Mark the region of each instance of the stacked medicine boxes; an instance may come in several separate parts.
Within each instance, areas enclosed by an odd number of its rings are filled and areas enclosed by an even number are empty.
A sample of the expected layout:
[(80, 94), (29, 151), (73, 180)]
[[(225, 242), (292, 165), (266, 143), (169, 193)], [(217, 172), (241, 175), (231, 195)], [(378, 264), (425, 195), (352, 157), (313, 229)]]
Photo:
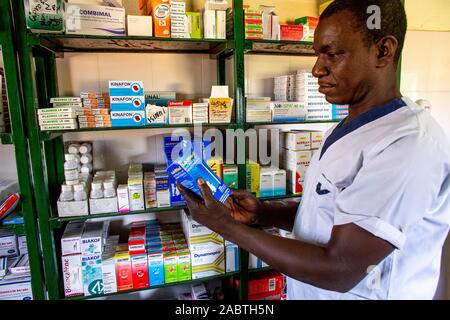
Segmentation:
[[(184, 235), (179, 224), (161, 224), (156, 220), (152, 220), (145, 222), (134, 222), (130, 233), (129, 244), (132, 241), (130, 249), (133, 273), (133, 287), (137, 289), (136, 284), (142, 287), (147, 280), (150, 286), (155, 286), (163, 284), (191, 280), (191, 272), (190, 255)], [(145, 258), (137, 257), (145, 251)], [(144, 270), (144, 259), (147, 264), (147, 271)], [(133, 266), (133, 259), (137, 261)], [(146, 277), (145, 281), (141, 279)]]
[(217, 0), (213, 1), (209, 1), (205, 2), (203, 14), (204, 36), (205, 39), (226, 39), (227, 34), (226, 25), (227, 16), (226, 11), (229, 7), (228, 1), (223, 0)]
[(192, 269), (192, 279), (196, 279), (223, 274), (225, 271), (225, 263), (224, 240), (220, 235), (204, 226), (199, 224), (189, 215), (183, 210), (181, 214), (182, 227), (190, 250)]
[[(31, 300), (32, 298), (31, 278), (28, 253), (25, 236), (16, 236), (12, 230), (4, 229), (0, 229), (0, 300)], [(0, 189), (0, 200), (1, 196), (1, 186)]]
[(71, 130), (78, 129), (77, 116), (82, 109), (82, 105), (81, 98), (77, 97), (60, 97), (56, 98), (51, 98), (50, 103), (52, 104), (52, 108), (48, 108), (38, 109), (39, 126), (41, 130)]
[(80, 95), (83, 105), (83, 109), (79, 113), (78, 117), (79, 127), (82, 128), (93, 128), (112, 127), (110, 109), (110, 98), (109, 93), (97, 93), (88, 91), (86, 92), (81, 92)]
[(145, 112), (145, 101), (144, 90), (142, 81), (109, 81), (109, 88), (111, 111), (112, 127), (127, 127), (144, 126), (146, 121)]
[(115, 263), (115, 258), (116, 248), (118, 244), (119, 240), (118, 234), (113, 236), (108, 236), (105, 243), (102, 255), (102, 270), (103, 288), (104, 294), (108, 294), (117, 292), (117, 279)]
[(190, 38), (189, 30), (188, 25), (188, 19), (186, 13), (186, 2), (178, 0), (170, 0), (170, 10), (171, 32), (171, 38)]
[(260, 197), (271, 197), (282, 196), (286, 195), (286, 171), (275, 167), (261, 167), (260, 170), (260, 194), (259, 192)]
[(251, 40), (261, 40), (264, 38), (263, 21), (263, 13), (261, 10), (257, 10), (251, 9), (248, 6), (244, 11), (244, 22), (245, 34), (245, 38)]
[(137, 222), (133, 223), (128, 237), (128, 249), (131, 261), (132, 279), (133, 289), (140, 289), (149, 287), (148, 263), (147, 259), (146, 242), (146, 224)]
[(319, 18), (315, 17), (306, 16), (301, 18), (296, 19), (294, 23), (297, 25), (302, 25), (304, 29), (304, 33), (303, 40), (304, 41), (314, 42), (314, 34), (318, 24), (319, 20)]
[(315, 151), (321, 147), (323, 136), (323, 132), (315, 131), (306, 131), (295, 130), (287, 132), (282, 132), (280, 140), (282, 164), (286, 170), (287, 174), (288, 190), (293, 194), (301, 194), (303, 191), (303, 184), (307, 168)]
[(99, 295), (104, 293), (103, 286), (102, 255), (104, 246), (109, 229), (109, 221), (107, 222), (95, 222), (85, 223), (83, 233), (81, 239), (81, 263), (83, 283), (83, 288), (84, 296)]

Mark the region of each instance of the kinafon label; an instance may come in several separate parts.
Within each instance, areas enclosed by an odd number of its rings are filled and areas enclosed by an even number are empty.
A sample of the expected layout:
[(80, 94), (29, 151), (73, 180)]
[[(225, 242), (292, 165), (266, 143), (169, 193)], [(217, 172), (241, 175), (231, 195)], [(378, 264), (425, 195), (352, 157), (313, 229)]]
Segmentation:
[(145, 125), (145, 111), (111, 111), (111, 115), (112, 125), (114, 127), (119, 126), (117, 127), (124, 126), (141, 126)]
[(109, 92), (111, 97), (118, 96), (144, 96), (144, 86), (142, 81), (109, 81)]

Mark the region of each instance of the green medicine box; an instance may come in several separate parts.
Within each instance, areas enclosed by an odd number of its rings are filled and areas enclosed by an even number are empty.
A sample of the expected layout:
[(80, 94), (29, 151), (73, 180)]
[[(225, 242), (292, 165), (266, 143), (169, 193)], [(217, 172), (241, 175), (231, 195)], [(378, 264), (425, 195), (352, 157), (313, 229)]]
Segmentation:
[(188, 250), (179, 250), (178, 253), (177, 273), (177, 277), (178, 281), (187, 281), (191, 280), (192, 276), (191, 265), (190, 251)]
[(235, 165), (223, 165), (223, 180), (225, 184), (229, 187), (233, 189), (238, 189), (238, 167)]
[(44, 30), (51, 32), (63, 32), (65, 28), (64, 27), (64, 13), (62, 0), (43, 0), (39, 1), (31, 0), (25, 0), (25, 5), (26, 21), (27, 27), (33, 31), (38, 32)]
[(178, 253), (173, 251), (172, 252), (168, 252), (164, 253), (164, 273), (165, 283), (174, 283), (178, 281)]

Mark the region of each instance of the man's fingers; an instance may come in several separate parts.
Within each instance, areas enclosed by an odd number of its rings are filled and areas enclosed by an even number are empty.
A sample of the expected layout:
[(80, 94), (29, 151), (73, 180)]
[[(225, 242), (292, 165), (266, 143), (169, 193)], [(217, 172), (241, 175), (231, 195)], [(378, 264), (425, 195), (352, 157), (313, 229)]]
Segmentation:
[(192, 206), (197, 205), (197, 207), (200, 200), (198, 196), (192, 191), (186, 188), (178, 182), (176, 182), (177, 186), (179, 190), (186, 202), (188, 206)]
[(232, 192), (231, 197), (238, 200), (242, 200), (244, 199), (252, 196), (252, 194), (247, 191), (243, 190), (236, 190), (232, 189)]
[(198, 185), (204, 201), (207, 207), (209, 207), (215, 204), (217, 201), (212, 194), (210, 189), (206, 182), (201, 178), (200, 177), (197, 181)]

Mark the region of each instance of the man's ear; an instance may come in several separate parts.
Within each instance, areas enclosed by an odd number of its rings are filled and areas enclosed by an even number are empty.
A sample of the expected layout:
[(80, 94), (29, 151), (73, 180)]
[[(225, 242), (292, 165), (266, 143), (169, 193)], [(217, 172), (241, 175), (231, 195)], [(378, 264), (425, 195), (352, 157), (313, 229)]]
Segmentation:
[(385, 36), (377, 42), (376, 46), (377, 50), (377, 62), (376, 67), (381, 68), (385, 67), (391, 63), (394, 63), (395, 56), (398, 49), (399, 44), (397, 39), (393, 36)]

